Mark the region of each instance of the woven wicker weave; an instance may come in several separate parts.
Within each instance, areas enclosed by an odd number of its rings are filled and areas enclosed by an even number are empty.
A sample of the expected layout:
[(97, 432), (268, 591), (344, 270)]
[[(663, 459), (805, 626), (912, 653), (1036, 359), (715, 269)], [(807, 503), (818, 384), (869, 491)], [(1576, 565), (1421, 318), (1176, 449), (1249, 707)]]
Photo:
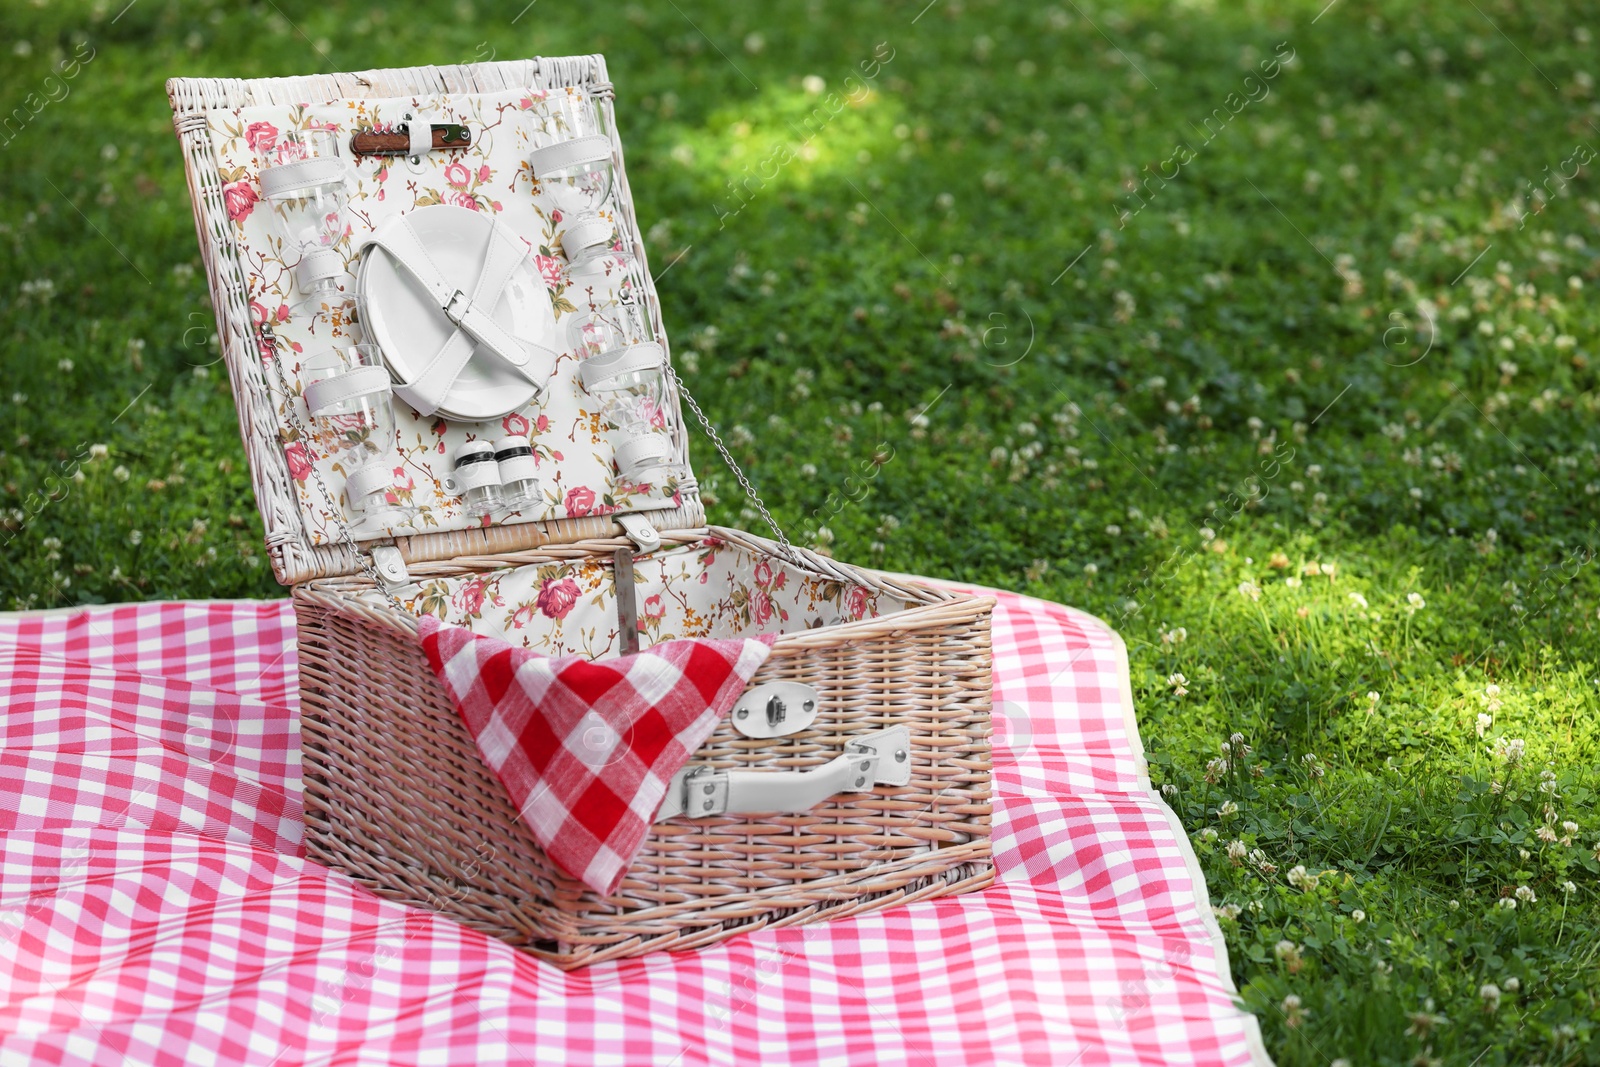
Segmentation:
[[(354, 544), (312, 545), (291, 484), (248, 305), (247, 287), (209, 140), (207, 110), (254, 104), (527, 88), (586, 87), (611, 103), (604, 61), (586, 57), (252, 81), (179, 79), (168, 82), (203, 253), (275, 573), (293, 588), (299, 624), (307, 835), (310, 854), (383, 894), (451, 915), (565, 968), (662, 949), (689, 950), (759, 926), (796, 924), (989, 885), (994, 875), (989, 855), (990, 599), (957, 595), (860, 569), (737, 531), (707, 528), (692, 478), (677, 510), (650, 513), (667, 547), (714, 535), (745, 551), (779, 557), (818, 577), (886, 594), (913, 606), (887, 616), (778, 636), (771, 657), (751, 682), (798, 681), (818, 689), (821, 712), (808, 729), (776, 740), (751, 740), (724, 721), (694, 759), (721, 769), (803, 770), (829, 762), (855, 736), (904, 723), (912, 735), (911, 782), (835, 798), (802, 814), (673, 819), (657, 825), (618, 892), (603, 899), (554, 868), (527, 832), (430, 668), (416, 638), (417, 620), (377, 596)], [(414, 580), (549, 562), (604, 558), (630, 543), (612, 518), (591, 517), (419, 535), (397, 543)], [(665, 341), (618, 145), (615, 202), (643, 269), (652, 321)], [(686, 464), (688, 443), (680, 416), (675, 443)]]

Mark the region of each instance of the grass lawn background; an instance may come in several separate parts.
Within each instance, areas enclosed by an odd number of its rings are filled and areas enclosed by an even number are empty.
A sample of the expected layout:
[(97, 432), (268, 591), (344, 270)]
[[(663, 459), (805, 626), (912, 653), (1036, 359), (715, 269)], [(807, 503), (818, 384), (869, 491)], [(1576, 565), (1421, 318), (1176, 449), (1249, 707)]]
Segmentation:
[[(632, 186), (658, 274), (662, 300), (680, 368), (788, 529), (848, 560), (1019, 589), (1097, 612), (1128, 638), (1141, 728), (1157, 779), (1197, 844), (1244, 996), (1279, 1064), (1600, 1064), (1600, 577), (1600, 395), (1596, 391), (1597, 190), (1587, 160), (1600, 153), (1595, 4), (1506, 2), (1092, 3), (559, 3), (375, 5), (5, 2), (0, 111), (47, 99), (0, 155), (0, 605), (13, 609), (148, 598), (280, 595), (266, 566), (162, 84), (168, 75), (254, 76), (605, 51), (616, 83)], [(696, 442), (714, 521), (759, 528), (709, 448)], [(805, 117), (876, 56), (871, 91), (802, 143)], [(86, 56), (70, 81), (46, 82), (59, 60)]]

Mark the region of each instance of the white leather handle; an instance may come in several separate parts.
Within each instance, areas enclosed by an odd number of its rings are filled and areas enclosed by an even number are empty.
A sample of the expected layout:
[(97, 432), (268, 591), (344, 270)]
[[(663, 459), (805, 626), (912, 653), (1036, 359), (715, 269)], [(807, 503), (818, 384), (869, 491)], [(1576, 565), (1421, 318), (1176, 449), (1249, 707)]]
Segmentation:
[(910, 729), (902, 725), (851, 740), (843, 754), (821, 767), (803, 771), (716, 771), (704, 766), (684, 769), (674, 777), (655, 821), (678, 817), (701, 817), (727, 814), (796, 813), (807, 811), (841, 793), (870, 791), (877, 785), (906, 785), (910, 779)]

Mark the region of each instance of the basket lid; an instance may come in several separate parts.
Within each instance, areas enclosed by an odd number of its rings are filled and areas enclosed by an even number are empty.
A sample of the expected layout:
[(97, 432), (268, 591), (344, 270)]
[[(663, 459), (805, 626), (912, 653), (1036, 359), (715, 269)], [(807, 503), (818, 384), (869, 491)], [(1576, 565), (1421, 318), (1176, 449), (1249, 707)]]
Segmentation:
[[(619, 535), (619, 516), (644, 514), (659, 530), (688, 529), (705, 523), (665, 332), (630, 192), (603, 57), (596, 55), (274, 79), (172, 79), (168, 85), (222, 342), (274, 571), (284, 584), (359, 570), (362, 550), (392, 542), (409, 562), (491, 554)], [(306, 405), (307, 364), (328, 348), (381, 340), (394, 383), (394, 450), (376, 449), (393, 471), (388, 486), (372, 486), (372, 454), (349, 450), (350, 431), (333, 418), (313, 419)], [(328, 250), (300, 256), (284, 239), (273, 215), (285, 201), (303, 205), (320, 187), (262, 196), (261, 165), (297, 136), (330, 132), (346, 158), (342, 231), (326, 239), (348, 272), (334, 278)], [(527, 437), (538, 478), (517, 512), (475, 516), (463, 500), (451, 469), (462, 444)], [(555, 142), (568, 166), (610, 152), (614, 188), (598, 212), (574, 219), (537, 179), (563, 108), (574, 100), (592, 100), (608, 135)], [(645, 409), (646, 422), (628, 427), (596, 371), (583, 372), (586, 355), (616, 361)], [(571, 324), (594, 316), (642, 322), (632, 345), (586, 346)], [(406, 134), (406, 150), (417, 150), (429, 126), (434, 149), (419, 155), (355, 155), (349, 144), (354, 133)], [(441, 253), (439, 219), (474, 222), (484, 265), (469, 264), (478, 245)], [(459, 376), (426, 383), (428, 346), (444, 337), (458, 347)], [(372, 233), (390, 233), (427, 211), (436, 222), (416, 247), (385, 241), (368, 248)], [(366, 500), (383, 502), (382, 516), (365, 520), (346, 498), (346, 479), (359, 468)], [(429, 311), (404, 313), (394, 302), (397, 284), (434, 301)], [(495, 239), (507, 261), (489, 269)], [(373, 308), (372, 323), (358, 321), (361, 306)]]

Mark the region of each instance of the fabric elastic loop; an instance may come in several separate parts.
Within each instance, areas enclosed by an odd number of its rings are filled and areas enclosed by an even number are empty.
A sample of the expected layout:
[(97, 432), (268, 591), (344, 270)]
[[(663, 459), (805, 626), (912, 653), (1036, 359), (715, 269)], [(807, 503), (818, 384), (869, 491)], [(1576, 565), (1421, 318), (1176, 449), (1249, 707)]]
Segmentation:
[(659, 370), (665, 365), (665, 352), (661, 345), (655, 342), (646, 342), (608, 351), (580, 362), (580, 377), (585, 389), (592, 391), (605, 388), (607, 384), (621, 375), (643, 371)]
[(356, 397), (388, 393), (392, 387), (388, 372), (380, 367), (360, 367), (343, 374), (313, 382), (304, 389), (304, 397), (309, 414), (314, 418), (337, 413), (334, 409)]
[(557, 171), (581, 165), (609, 161), (612, 156), (612, 146), (610, 138), (604, 135), (592, 135), (566, 140), (532, 151), (529, 157), (535, 176), (541, 178)]
[(666, 435), (653, 433), (630, 438), (618, 447), (615, 454), (619, 470), (625, 475), (670, 462), (673, 456), (672, 444)]
[(414, 158), (424, 157), (432, 148), (432, 128), (430, 123), (419, 117), (412, 117), (408, 123), (409, 145), (408, 155)]
[(300, 160), (263, 169), (260, 174), (261, 195), (269, 199), (284, 198), (314, 187), (343, 183), (347, 173), (344, 161), (338, 158), (325, 156)]
[(579, 220), (570, 225), (563, 235), (562, 246), (569, 261), (582, 257), (593, 250), (606, 248), (610, 245), (616, 229), (611, 223), (596, 218)]
[(372, 463), (358, 468), (346, 477), (346, 490), (353, 503), (376, 493), (389, 489), (393, 483), (393, 471), (382, 464)]

